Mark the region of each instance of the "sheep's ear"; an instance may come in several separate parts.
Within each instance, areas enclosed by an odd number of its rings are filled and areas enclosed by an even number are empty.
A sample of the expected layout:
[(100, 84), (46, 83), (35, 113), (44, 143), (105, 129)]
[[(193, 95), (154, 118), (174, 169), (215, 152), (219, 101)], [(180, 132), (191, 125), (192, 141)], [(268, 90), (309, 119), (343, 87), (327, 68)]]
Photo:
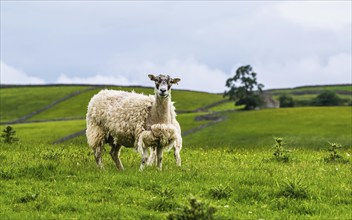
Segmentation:
[(180, 81), (182, 80), (179, 78), (173, 78), (171, 81), (171, 83), (176, 84), (178, 84), (179, 80)]
[(150, 74), (147, 76), (151, 79), (149, 80), (156, 81), (157, 79), (155, 78), (157, 77), (152, 74)]

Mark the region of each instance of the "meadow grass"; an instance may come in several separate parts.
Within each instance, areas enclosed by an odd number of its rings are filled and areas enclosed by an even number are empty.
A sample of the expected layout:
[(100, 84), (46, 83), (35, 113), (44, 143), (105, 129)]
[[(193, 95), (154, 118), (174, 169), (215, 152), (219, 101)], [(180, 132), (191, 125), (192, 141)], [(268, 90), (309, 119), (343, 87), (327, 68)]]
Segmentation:
[(143, 172), (138, 171), (140, 156), (133, 149), (123, 149), (121, 155), (126, 170), (123, 172), (117, 171), (107, 151), (104, 155), (104, 169), (99, 170), (96, 166), (90, 149), (69, 144), (57, 145), (40, 144), (36, 145), (19, 143), (11, 145), (3, 144), (0, 156), (1, 163), (0, 174), (0, 219), (146, 219), (166, 219), (170, 214), (181, 213), (185, 206), (189, 206), (189, 199), (194, 198), (216, 209), (214, 219), (348, 219), (351, 215), (350, 205), (352, 205), (351, 188), (352, 184), (350, 176), (351, 163), (324, 163), (325, 151), (296, 150), (295, 159), (288, 163), (277, 162), (273, 160), (270, 146), (266, 149), (260, 148), (238, 149), (234, 146), (208, 149), (198, 148), (184, 148), (182, 152), (183, 167), (176, 167), (172, 153), (165, 153), (163, 172), (157, 171), (156, 167), (149, 167)]
[(5, 122), (13, 120), (30, 113), (34, 111), (44, 107), (49, 104), (73, 92), (79, 91), (90, 87), (80, 86), (55, 86), (49, 87), (45, 86), (43, 87), (26, 87), (4, 88), (0, 88), (0, 122)]

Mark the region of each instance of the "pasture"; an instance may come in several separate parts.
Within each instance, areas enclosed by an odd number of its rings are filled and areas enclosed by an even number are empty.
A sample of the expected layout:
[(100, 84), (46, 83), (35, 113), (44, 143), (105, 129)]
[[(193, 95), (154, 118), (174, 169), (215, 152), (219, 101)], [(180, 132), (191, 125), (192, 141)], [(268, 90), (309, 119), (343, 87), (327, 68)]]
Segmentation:
[[(84, 117), (87, 104), (91, 96), (102, 88), (72, 87), (36, 87), (18, 88), (0, 88), (1, 107), (1, 122), (14, 120), (41, 108), (78, 90), (82, 92), (66, 99), (26, 120), (24, 123), (11, 125), (17, 132), (19, 142), (11, 144), (1, 143), (0, 158), (0, 219), (169, 219), (204, 213), (217, 219), (352, 219), (352, 191), (351, 167), (352, 139), (352, 107), (315, 107), (280, 109), (269, 109), (247, 112), (235, 110), (231, 104), (225, 102), (215, 106), (210, 105), (222, 100), (222, 95), (178, 90), (173, 91), (173, 99), (179, 112), (178, 119), (184, 133), (184, 146), (181, 152), (182, 167), (177, 167), (172, 152), (165, 153), (163, 168), (161, 172), (154, 167), (147, 167), (143, 172), (139, 172), (140, 155), (133, 149), (122, 149), (121, 158), (126, 170), (122, 172), (117, 171), (108, 153), (110, 149), (107, 145), (104, 157), (104, 169), (100, 170), (96, 167), (92, 152), (88, 147), (84, 135), (56, 144), (52, 142), (86, 128)], [(274, 156), (275, 137), (282, 137), (286, 143), (284, 147), (288, 160), (280, 160)], [(344, 160), (329, 161), (329, 142), (336, 142), (343, 146), (337, 152)], [(138, 92), (153, 93), (150, 88), (132, 88)], [(17, 96), (21, 103), (21, 110), (15, 109)], [(203, 116), (209, 114), (220, 120), (212, 121)], [(22, 94), (21, 89), (35, 89), (30, 92)], [(53, 96), (45, 90), (58, 92)], [(199, 205), (191, 207), (191, 201), (195, 202)], [(127, 87), (118, 87), (125, 90), (132, 89)], [(199, 111), (203, 106), (211, 106)], [(3, 123), (1, 130), (7, 125)]]

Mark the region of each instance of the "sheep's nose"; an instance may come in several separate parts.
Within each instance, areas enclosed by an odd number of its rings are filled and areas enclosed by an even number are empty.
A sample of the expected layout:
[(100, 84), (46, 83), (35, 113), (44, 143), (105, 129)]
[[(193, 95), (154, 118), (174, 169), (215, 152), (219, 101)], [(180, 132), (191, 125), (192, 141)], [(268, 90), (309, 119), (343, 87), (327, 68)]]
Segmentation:
[(166, 91), (166, 89), (163, 89), (163, 88), (159, 90), (163, 93), (167, 92)]

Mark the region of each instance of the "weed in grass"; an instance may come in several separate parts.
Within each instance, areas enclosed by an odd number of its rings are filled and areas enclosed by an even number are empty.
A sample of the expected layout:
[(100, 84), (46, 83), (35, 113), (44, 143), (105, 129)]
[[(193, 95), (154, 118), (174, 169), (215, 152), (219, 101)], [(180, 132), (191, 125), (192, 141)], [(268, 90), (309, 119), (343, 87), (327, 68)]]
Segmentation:
[(298, 199), (304, 199), (308, 198), (309, 193), (308, 192), (308, 188), (300, 179), (296, 180), (297, 179), (289, 180), (291, 179), (286, 179), (283, 183), (280, 190), (278, 194), (278, 196), (282, 197)]
[(58, 160), (63, 156), (63, 152), (61, 151), (60, 153), (58, 150), (54, 149), (49, 149), (48, 151), (44, 151), (42, 154), (42, 158), (45, 160)]
[(11, 168), (1, 168), (0, 171), (0, 178), (3, 180), (8, 180), (13, 179), (15, 178), (15, 174)]
[(157, 188), (153, 191), (158, 195), (158, 197), (155, 201), (154, 199), (150, 205), (150, 209), (151, 208), (156, 211), (168, 211), (173, 210), (173, 209), (178, 207), (177, 203), (173, 200), (174, 196), (174, 190), (167, 187), (165, 188)]
[(184, 207), (182, 211), (183, 212), (170, 214), (167, 219), (170, 220), (196, 220), (200, 219), (205, 220), (210, 220), (214, 219), (214, 214), (217, 210), (215, 208), (209, 205), (197, 200), (196, 198), (192, 198), (188, 201), (190, 202), (190, 207), (188, 206)]
[(40, 164), (39, 166), (31, 167), (27, 167), (23, 169), (19, 172), (25, 176), (26, 176), (38, 179), (39, 180), (49, 179), (51, 176), (57, 172), (57, 165), (51, 164)]
[(343, 157), (338, 151), (343, 147), (339, 144), (337, 143), (329, 143), (330, 145), (328, 149), (328, 150), (330, 153), (326, 158), (325, 156), (324, 161), (328, 163), (331, 162), (349, 163), (349, 160), (344, 158)]
[(229, 198), (231, 195), (233, 191), (233, 189), (231, 187), (227, 186), (219, 185), (221, 186), (211, 188), (209, 191), (209, 194), (212, 198), (217, 200)]
[(275, 149), (273, 155), (276, 161), (283, 162), (289, 162), (290, 158), (290, 154), (289, 156), (290, 151), (285, 149), (284, 147), (285, 143), (283, 142), (283, 138), (277, 137), (279, 138), (275, 138), (276, 143), (275, 144), (273, 148)]
[(19, 198), (18, 201), (20, 203), (27, 203), (33, 201), (34, 201), (38, 198), (39, 194), (40, 193), (36, 193), (32, 194), (26, 194), (26, 195)]

